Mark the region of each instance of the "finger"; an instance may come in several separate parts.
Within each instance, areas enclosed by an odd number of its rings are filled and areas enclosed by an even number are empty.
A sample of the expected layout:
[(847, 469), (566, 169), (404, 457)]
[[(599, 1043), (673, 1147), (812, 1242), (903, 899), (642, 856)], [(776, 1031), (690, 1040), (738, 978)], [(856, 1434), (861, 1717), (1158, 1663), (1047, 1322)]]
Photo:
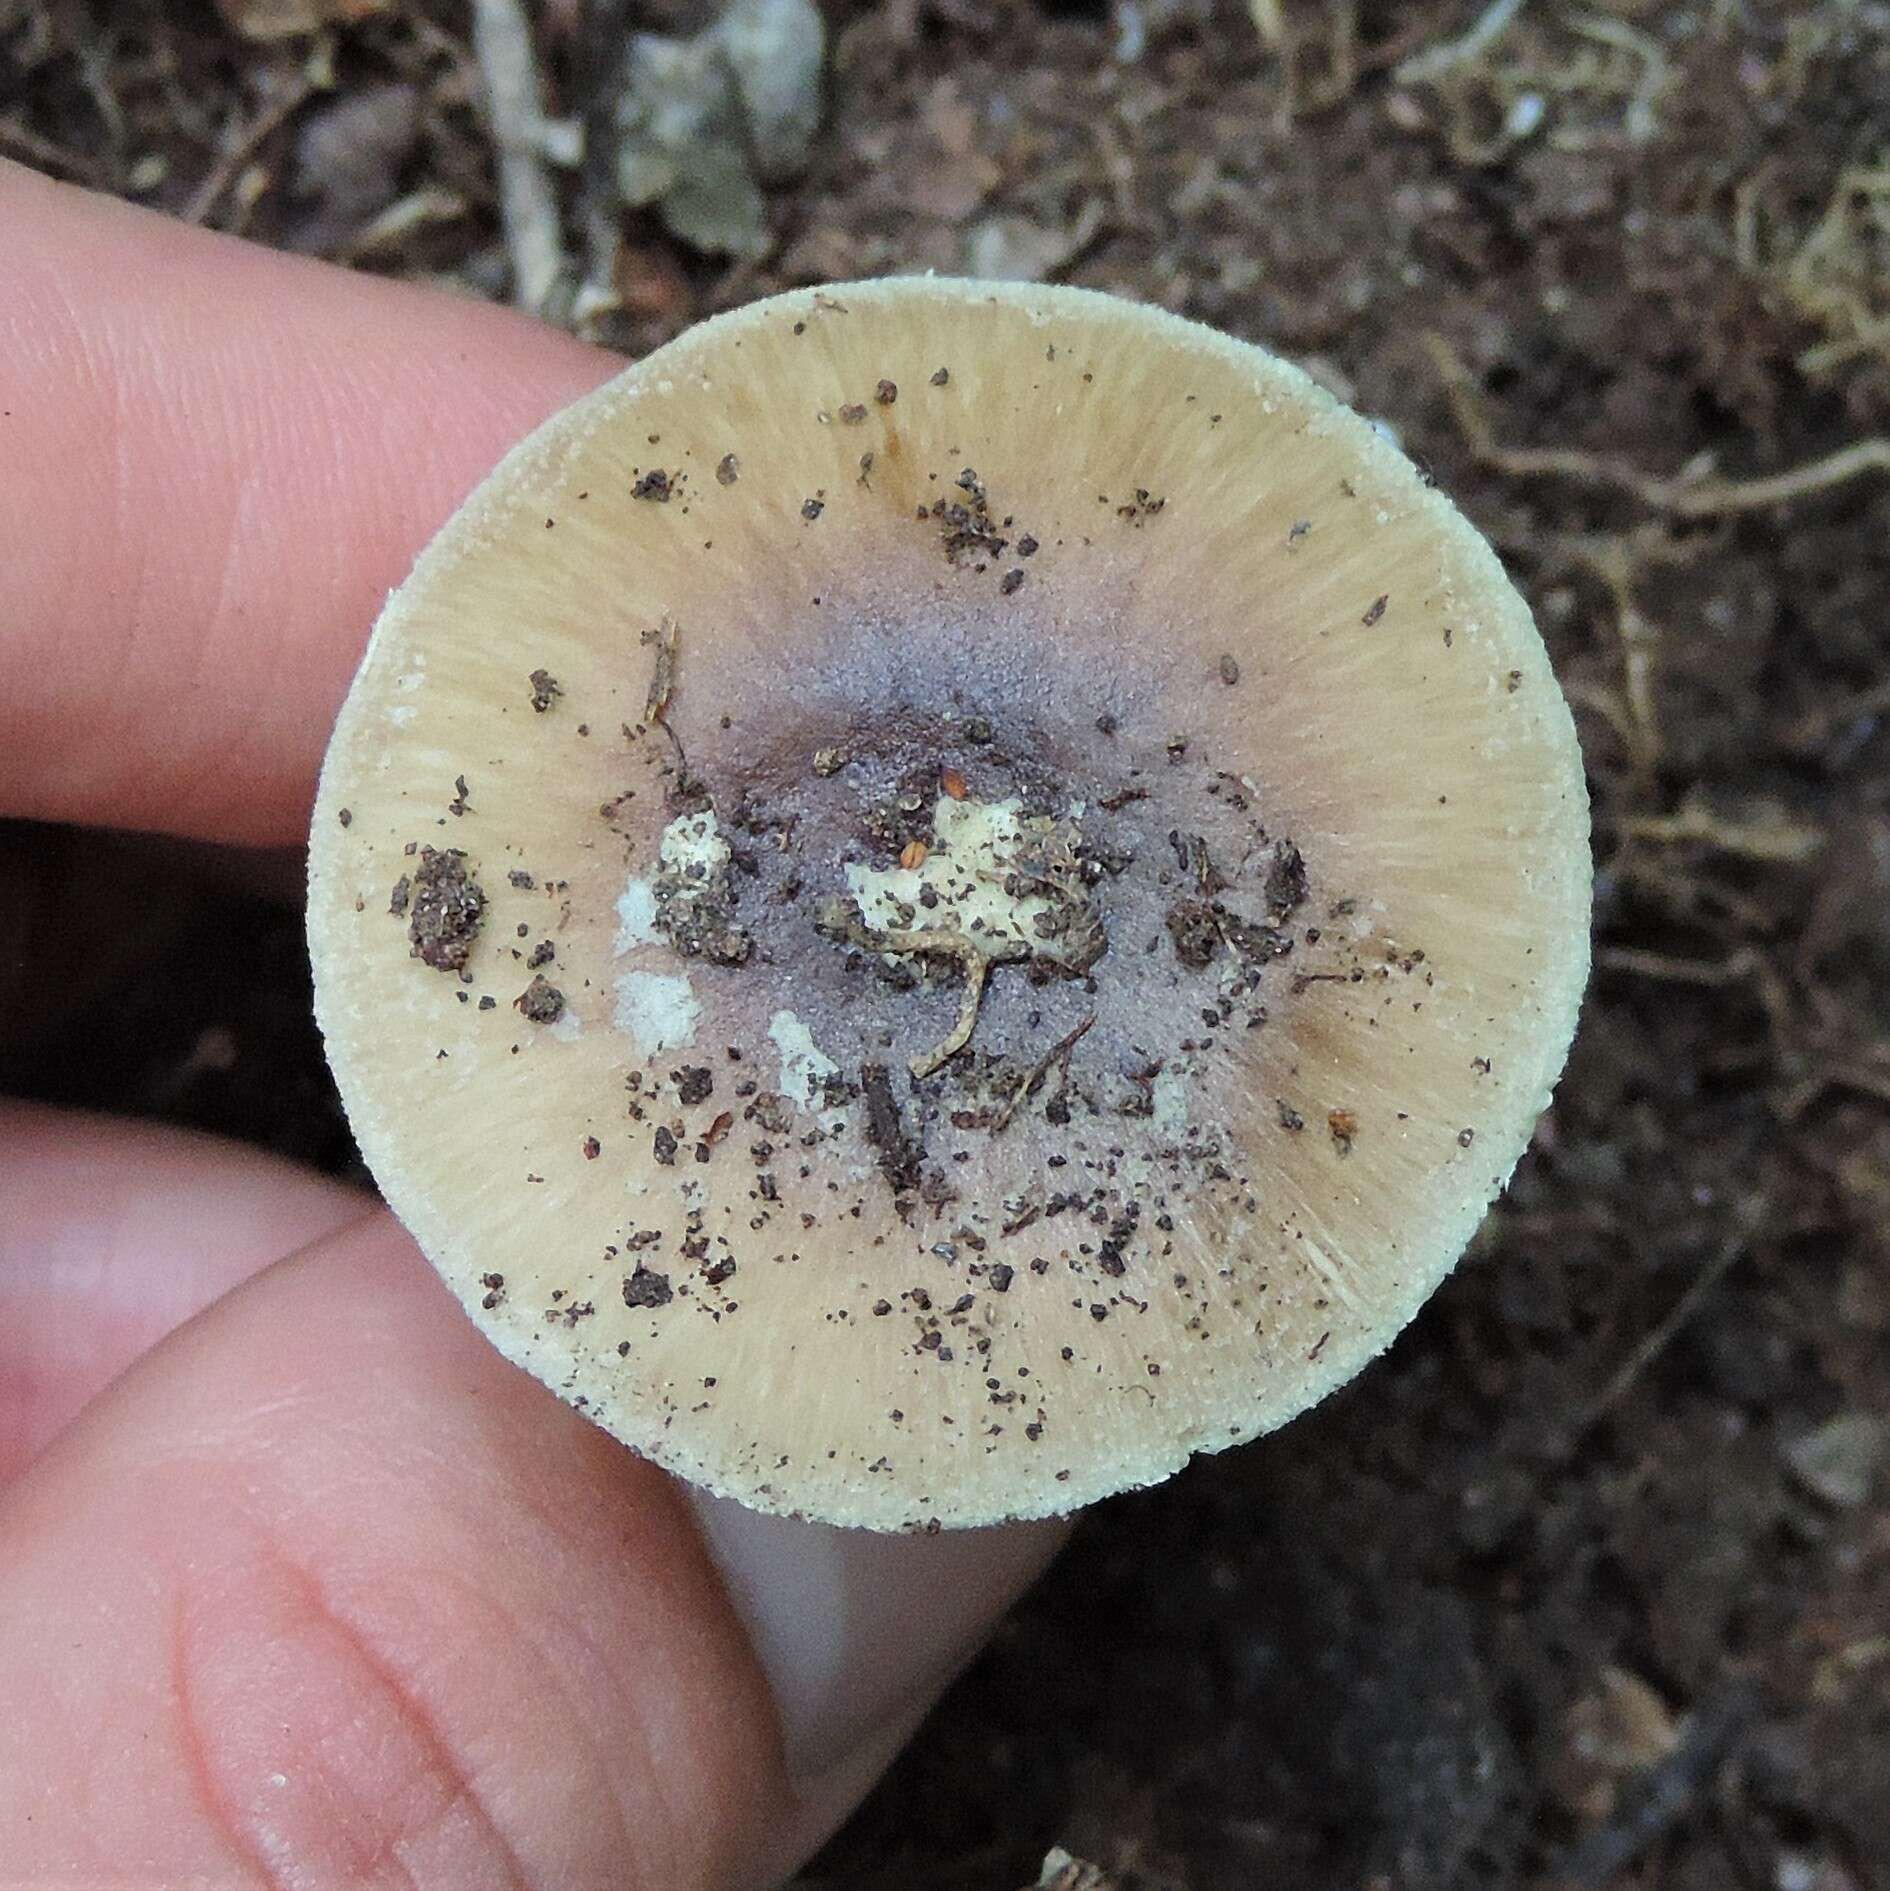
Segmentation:
[(325, 738), (382, 599), (462, 496), (520, 435), (613, 371), (612, 359), (503, 310), (270, 253), (47, 180), (0, 161), (0, 489), (12, 496), (0, 513), (0, 812), (260, 844), (288, 843), (301, 835)]
[(18, 1472), (93, 1396), (166, 1333), (264, 1266), (370, 1211), (364, 1195), (265, 1155), (189, 1132), (0, 1102), (0, 1485)]
[[(814, 1843), (900, 1731), (897, 1718), (799, 1793), (766, 1675), (676, 1485), (561, 1405), (482, 1342), (391, 1221), (377, 1216), (263, 1275), (172, 1336), (121, 1379), (0, 1500), (0, 1824), (26, 1882), (110, 1879), (131, 1857), (147, 1882), (231, 1885), (757, 1887), (777, 1882)], [(936, 1673), (912, 1670), (897, 1638), (877, 1628), (859, 1641), (908, 1686), (907, 1722)], [(804, 1538), (785, 1526), (765, 1544), (783, 1584), (812, 1568)], [(854, 1586), (854, 1618), (908, 1614), (910, 1595)], [(972, 1559), (956, 1575), (981, 1587), (980, 1618), (1001, 1602), (1006, 1582)], [(742, 1563), (751, 1588), (769, 1573)]]

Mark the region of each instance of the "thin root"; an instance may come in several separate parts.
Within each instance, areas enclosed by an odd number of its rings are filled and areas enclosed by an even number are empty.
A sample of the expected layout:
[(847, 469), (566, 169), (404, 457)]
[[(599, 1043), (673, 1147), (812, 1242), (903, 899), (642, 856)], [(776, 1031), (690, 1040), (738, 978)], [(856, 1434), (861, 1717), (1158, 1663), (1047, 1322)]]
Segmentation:
[(1444, 383), (1457, 424), (1477, 456), (1501, 472), (1516, 477), (1558, 477), (1617, 486), (1651, 508), (1682, 518), (1702, 518), (1764, 509), (1843, 484), (1868, 472), (1890, 473), (1890, 436), (1875, 435), (1800, 466), (1750, 479), (1662, 479), (1625, 464), (1576, 449), (1507, 448), (1499, 443), (1481, 406), (1468, 368), (1442, 336), (1432, 332), (1424, 338)]

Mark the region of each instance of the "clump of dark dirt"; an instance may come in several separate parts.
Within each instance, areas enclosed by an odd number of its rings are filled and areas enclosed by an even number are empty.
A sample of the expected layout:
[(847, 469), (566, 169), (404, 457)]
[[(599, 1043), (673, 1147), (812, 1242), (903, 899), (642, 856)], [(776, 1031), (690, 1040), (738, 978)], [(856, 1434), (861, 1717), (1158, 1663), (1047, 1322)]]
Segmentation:
[[(1539, 1884), (1890, 1888), (1889, 1470), (1830, 1473), (1851, 1421), (1890, 1409), (1890, 480), (1827, 458), (1890, 433), (1890, 29), (1870, 8), (1817, 0), (1760, 10), (1521, 9), (1478, 38), (1476, 4), (1265, 6), (1194, 0), (1092, 6), (835, 0), (830, 107), (807, 177), (769, 202), (773, 251), (732, 265), (690, 253), (642, 213), (595, 218), (586, 175), (560, 178), (572, 275), (592, 278), (585, 333), (640, 353), (711, 311), (793, 284), (919, 267), (1071, 280), (1142, 296), (1275, 347), (1390, 428), (1491, 538), (1531, 601), (1575, 710), (1591, 772), (1598, 860), (1596, 977), (1571, 1068), (1510, 1191), (1455, 1276), (1382, 1364), (1291, 1430), (1096, 1512), (847, 1828), (806, 1871), (808, 1891), (1015, 1891), (1057, 1842), (1103, 1866), (1117, 1891), (1519, 1891)], [(499, 297), (510, 287), (491, 159), (447, 6), (397, 4), (333, 38), (332, 89), (310, 84), (306, 47), (237, 41), (211, 9), (26, 9), (0, 26), (0, 149), (62, 175), (276, 244)], [(1, 830), (17, 950), (0, 951), (0, 1084), (12, 1092), (187, 1121), (359, 1174), (319, 1058), (295, 916), (117, 842), (110, 879), (61, 832)], [(548, 11), (542, 49), (555, 111), (601, 122), (613, 68)], [(992, 562), (1014, 532), (963, 487), (929, 526)], [(51, 1032), (35, 967), (51, 961), (87, 1032)], [(326, 113), (373, 100), (375, 139), (323, 136)], [(1115, 494), (1138, 526), (1169, 529), (1154, 500)], [(668, 1277), (637, 1273), (624, 1291), (655, 1309)], [(1393, 635), (1398, 599), (1356, 603)], [(1279, 1104), (1282, 1135), (1323, 1129)]]
[(437, 970), (458, 974), (464, 969), (481, 926), (487, 902), (462, 850), (422, 847), (411, 875), (401, 875), (390, 899), (390, 912), (407, 917), (411, 955)]

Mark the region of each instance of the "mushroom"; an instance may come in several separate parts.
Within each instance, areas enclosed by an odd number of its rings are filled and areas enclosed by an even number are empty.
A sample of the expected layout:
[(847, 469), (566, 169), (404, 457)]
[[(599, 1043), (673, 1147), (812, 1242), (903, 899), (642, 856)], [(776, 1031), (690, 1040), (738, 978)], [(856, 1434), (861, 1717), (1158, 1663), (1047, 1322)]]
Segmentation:
[(791, 293), (709, 320), (545, 424), (472, 495), (386, 606), (333, 736), (313, 822), (310, 931), (321, 1025), (353, 1127), (387, 1199), (494, 1344), (623, 1441), (689, 1480), (758, 1508), (877, 1528), (961, 1526), (1068, 1511), (1284, 1423), (1378, 1355), (1444, 1277), (1522, 1153), (1566, 1054), (1588, 965), (1587, 803), (1572, 722), (1526, 608), (1483, 540), (1389, 441), (1280, 359), (1170, 315), (1077, 289), (911, 279)]

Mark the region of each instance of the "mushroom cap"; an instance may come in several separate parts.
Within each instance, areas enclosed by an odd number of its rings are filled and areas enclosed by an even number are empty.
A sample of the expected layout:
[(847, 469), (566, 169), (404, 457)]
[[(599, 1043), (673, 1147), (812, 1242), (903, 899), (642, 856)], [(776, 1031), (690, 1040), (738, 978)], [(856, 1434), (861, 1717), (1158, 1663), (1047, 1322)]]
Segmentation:
[(1079, 289), (905, 278), (782, 295), (705, 322), (552, 419), (508, 456), (429, 546), (378, 622), (327, 754), (313, 826), (310, 925), (319, 1018), (356, 1137), (389, 1202), (494, 1345), (622, 1440), (679, 1475), (758, 1508), (877, 1528), (960, 1526), (1064, 1512), (1280, 1425), (1358, 1372), (1446, 1275), (1522, 1152), (1566, 1055), (1588, 966), (1588, 810), (1574, 727), (1527, 609), (1484, 541), (1388, 440), (1281, 359), (1165, 313)]

